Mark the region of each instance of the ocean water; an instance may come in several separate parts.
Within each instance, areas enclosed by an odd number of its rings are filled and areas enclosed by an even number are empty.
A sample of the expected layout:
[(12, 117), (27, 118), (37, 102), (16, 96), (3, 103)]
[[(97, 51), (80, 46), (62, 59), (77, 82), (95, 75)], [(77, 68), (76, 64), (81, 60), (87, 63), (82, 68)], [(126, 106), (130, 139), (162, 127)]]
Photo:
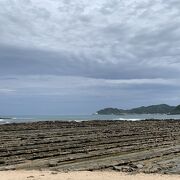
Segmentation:
[[(26, 116), (7, 116), (4, 118), (0, 118), (0, 124), (16, 123), (27, 122), (47, 121), (79, 121), (98, 120), (126, 120), (135, 121), (149, 119), (179, 119), (180, 121), (180, 115), (175, 115), (157, 114), (133, 114), (129, 115), (65, 115), (51, 116), (46, 115), (32, 116), (33, 115)], [(7, 119), (6, 119), (7, 117), (9, 118)]]

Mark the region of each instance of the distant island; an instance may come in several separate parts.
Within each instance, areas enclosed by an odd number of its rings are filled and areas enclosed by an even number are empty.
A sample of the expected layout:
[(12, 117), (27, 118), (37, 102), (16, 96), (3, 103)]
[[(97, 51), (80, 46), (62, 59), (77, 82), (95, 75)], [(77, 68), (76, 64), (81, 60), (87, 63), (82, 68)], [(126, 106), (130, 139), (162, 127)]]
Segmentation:
[(166, 104), (158, 104), (160, 105), (143, 106), (131, 109), (126, 110), (122, 109), (114, 108), (105, 108), (100, 110), (96, 112), (96, 114), (101, 115), (115, 115), (132, 114), (167, 114), (171, 115), (180, 114), (180, 105), (176, 106), (170, 106)]

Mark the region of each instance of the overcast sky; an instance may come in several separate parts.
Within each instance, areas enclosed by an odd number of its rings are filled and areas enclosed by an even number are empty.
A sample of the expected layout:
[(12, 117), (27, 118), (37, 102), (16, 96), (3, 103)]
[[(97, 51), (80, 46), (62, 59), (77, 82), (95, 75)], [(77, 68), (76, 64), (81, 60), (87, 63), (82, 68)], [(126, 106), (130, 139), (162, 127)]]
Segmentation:
[(180, 104), (180, 0), (174, 0), (93, 0), (0, 0), (0, 114), (90, 114), (102, 108), (107, 107), (129, 108), (138, 106), (165, 103), (172, 105)]

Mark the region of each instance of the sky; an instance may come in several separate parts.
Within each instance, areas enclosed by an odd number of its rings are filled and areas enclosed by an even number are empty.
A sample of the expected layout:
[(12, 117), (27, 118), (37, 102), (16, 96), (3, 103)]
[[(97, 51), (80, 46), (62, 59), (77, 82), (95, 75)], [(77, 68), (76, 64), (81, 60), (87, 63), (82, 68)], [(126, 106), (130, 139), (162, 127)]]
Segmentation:
[(125, 108), (126, 109), (139, 106), (164, 103), (172, 105), (176, 105), (180, 104), (180, 0), (110, 0), (40, 0), (0, 0), (0, 114), (7, 115), (11, 114), (28, 115), (50, 115), (91, 114), (102, 108), (109, 107)]

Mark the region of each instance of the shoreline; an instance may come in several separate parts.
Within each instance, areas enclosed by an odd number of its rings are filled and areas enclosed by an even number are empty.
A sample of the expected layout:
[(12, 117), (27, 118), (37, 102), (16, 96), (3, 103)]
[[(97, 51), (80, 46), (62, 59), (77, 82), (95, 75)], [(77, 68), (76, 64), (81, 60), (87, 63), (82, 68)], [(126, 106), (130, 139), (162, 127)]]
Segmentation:
[(120, 120), (125, 121), (132, 121), (151, 120), (178, 120), (180, 119), (180, 115), (176, 115), (158, 114), (129, 114), (125, 115), (120, 115), (122, 116), (114, 115), (56, 115), (52, 116), (48, 115), (47, 116), (45, 115), (39, 116), (41, 115), (35, 116), (28, 115), (20, 116), (14, 116), (16, 115), (9, 117), (0, 117), (0, 125), (2, 124), (21, 123), (28, 123), (37, 122), (42, 121), (40, 122), (49, 121), (67, 121), (65, 122), (74, 121), (79, 122), (84, 121), (88, 121), (101, 120), (105, 121), (108, 120), (112, 120), (116, 121)]

